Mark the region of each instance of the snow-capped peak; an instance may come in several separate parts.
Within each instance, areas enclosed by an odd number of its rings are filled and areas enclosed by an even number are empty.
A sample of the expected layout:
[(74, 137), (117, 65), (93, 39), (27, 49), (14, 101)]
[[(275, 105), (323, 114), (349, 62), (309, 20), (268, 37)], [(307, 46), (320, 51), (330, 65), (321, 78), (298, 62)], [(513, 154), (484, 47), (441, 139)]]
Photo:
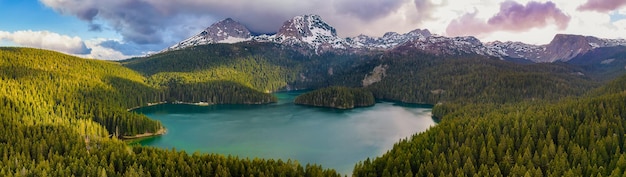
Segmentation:
[(335, 28), (331, 26), (327, 23), (321, 19), (320, 15), (303, 15), (301, 16), (297, 16), (285, 22), (278, 32), (275, 37), (276, 42), (290, 44), (306, 44), (315, 49), (318, 50), (319, 47), (323, 45), (330, 45), (339, 48), (343, 48), (344, 46), (345, 40), (338, 37)]
[(165, 51), (182, 49), (183, 48), (200, 45), (203, 45), (215, 43), (234, 43), (249, 40), (251, 39), (251, 34), (249, 30), (243, 25), (236, 21), (230, 18), (225, 19), (217, 22), (208, 27), (200, 33), (182, 41), (172, 46), (165, 50)]

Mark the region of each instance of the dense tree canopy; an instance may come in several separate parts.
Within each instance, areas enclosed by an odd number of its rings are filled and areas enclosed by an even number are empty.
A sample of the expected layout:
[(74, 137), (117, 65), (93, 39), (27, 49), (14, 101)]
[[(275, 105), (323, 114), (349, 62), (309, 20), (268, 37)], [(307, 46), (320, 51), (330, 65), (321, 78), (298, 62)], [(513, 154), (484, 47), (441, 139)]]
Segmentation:
[[(82, 59), (50, 51), (21, 48), (0, 48), (0, 176), (340, 176), (333, 170), (326, 170), (316, 165), (301, 165), (295, 161), (252, 159), (243, 159), (210, 154), (188, 154), (183, 151), (167, 150), (144, 147), (131, 147), (109, 135), (129, 136), (157, 131), (164, 127), (158, 122), (138, 114), (126, 111), (130, 108), (170, 99), (189, 101), (202, 101), (206, 98), (218, 95), (214, 102), (239, 103), (237, 98), (252, 97), (259, 102), (272, 101), (273, 97), (237, 84), (222, 82), (192, 84), (188, 87), (179, 85), (188, 83), (173, 83), (176, 87), (169, 89), (158, 88), (144, 82), (146, 78), (134, 71), (113, 62)], [(179, 90), (188, 91), (196, 96), (180, 95)]]
[(321, 89), (299, 97), (297, 102), (315, 105), (332, 105), (344, 108), (369, 105), (375, 98), (402, 102), (434, 104), (433, 115), (441, 119), (440, 124), (426, 131), (399, 142), (383, 156), (365, 160), (355, 166), (354, 176), (621, 176), (626, 173), (625, 143), (626, 75), (597, 88), (605, 81), (623, 74), (622, 66), (617, 67), (601, 65), (573, 66), (565, 63), (519, 64), (481, 56), (435, 56), (414, 52), (374, 52), (363, 55), (304, 55), (277, 44), (246, 42), (247, 43), (206, 45), (126, 60), (121, 63), (82, 59), (50, 51), (21, 48), (0, 48), (0, 162), (0, 176), (313, 176), (338, 176), (337, 172), (314, 165), (301, 165), (295, 161), (247, 159), (211, 154), (188, 154), (183, 151), (128, 146), (116, 138), (157, 132), (164, 128), (159, 122), (127, 110), (152, 103), (171, 102), (203, 102), (209, 104), (261, 104), (275, 102), (276, 98), (267, 92), (294, 89)]
[(359, 107), (371, 106), (375, 104), (375, 99), (372, 93), (366, 90), (358, 88), (350, 88), (338, 86), (334, 86), (332, 87), (324, 88), (313, 91), (300, 95), (293, 101), (297, 104), (326, 107), (341, 109), (349, 109)]

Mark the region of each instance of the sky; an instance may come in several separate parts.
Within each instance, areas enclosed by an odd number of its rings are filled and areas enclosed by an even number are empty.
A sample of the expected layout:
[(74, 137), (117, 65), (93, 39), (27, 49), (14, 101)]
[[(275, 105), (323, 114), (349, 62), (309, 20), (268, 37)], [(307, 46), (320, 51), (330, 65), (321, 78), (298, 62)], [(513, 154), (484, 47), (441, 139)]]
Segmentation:
[(361, 34), (378, 37), (387, 32), (405, 33), (415, 29), (427, 29), (436, 34), (446, 36), (474, 36), (484, 42), (497, 41), (517, 41), (533, 44), (547, 44), (557, 34), (574, 34), (594, 36), (604, 38), (626, 38), (626, 0), (426, 0), (179, 0), (175, 1), (169, 0), (0, 0), (0, 46), (20, 46), (54, 50), (87, 58), (117, 60), (144, 55), (159, 51), (200, 32), (205, 28), (218, 21), (229, 17), (240, 22), (256, 33), (275, 33), (284, 22), (298, 15), (317, 14), (337, 30), (340, 37), (352, 37)]

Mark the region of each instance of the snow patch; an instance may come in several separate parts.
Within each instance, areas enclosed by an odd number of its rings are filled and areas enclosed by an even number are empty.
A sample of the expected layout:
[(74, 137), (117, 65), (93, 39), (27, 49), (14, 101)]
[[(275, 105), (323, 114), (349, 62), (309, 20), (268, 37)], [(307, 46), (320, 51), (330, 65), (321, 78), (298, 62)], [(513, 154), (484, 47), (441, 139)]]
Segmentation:
[(601, 61), (601, 64), (609, 64), (615, 61), (615, 59), (609, 59)]
[(229, 36), (225, 39), (217, 42), (218, 43), (228, 43), (230, 44), (235, 43), (242, 42), (250, 40), (250, 38), (240, 38)]

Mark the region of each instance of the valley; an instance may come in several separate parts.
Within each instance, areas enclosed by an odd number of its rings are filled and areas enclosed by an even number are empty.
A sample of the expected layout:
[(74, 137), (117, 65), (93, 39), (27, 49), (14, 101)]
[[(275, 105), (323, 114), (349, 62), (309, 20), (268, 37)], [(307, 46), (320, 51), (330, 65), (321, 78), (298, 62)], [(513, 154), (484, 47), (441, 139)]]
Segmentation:
[[(322, 176), (338, 176), (351, 173), (355, 176), (620, 176), (626, 169), (625, 123), (626, 111), (626, 50), (623, 40), (574, 35), (556, 35), (550, 44), (538, 46), (514, 42), (483, 43), (474, 37), (448, 37), (432, 34), (427, 30), (415, 30), (405, 34), (391, 33), (379, 38), (360, 36), (353, 38), (338, 38), (334, 28), (315, 15), (303, 15), (286, 21), (276, 35), (253, 35), (242, 25), (231, 18), (218, 22), (196, 35), (158, 53), (115, 62), (85, 59), (42, 49), (7, 47), (0, 48), (0, 153), (0, 176)], [(335, 169), (329, 159), (298, 161), (284, 159), (294, 157), (276, 153), (267, 156), (242, 153), (242, 157), (227, 155), (238, 149), (249, 150), (253, 145), (233, 145), (223, 151), (202, 149), (214, 142), (239, 141), (263, 129), (249, 125), (277, 126), (291, 110), (315, 123), (336, 115), (330, 122), (348, 121), (342, 124), (320, 125), (319, 129), (340, 126), (326, 132), (328, 137), (346, 134), (349, 125), (360, 125), (361, 121), (379, 121), (383, 118), (395, 119), (383, 114), (406, 114), (388, 110), (408, 110), (384, 101), (411, 104), (432, 105), (432, 115), (438, 124), (426, 130), (418, 128), (387, 136), (390, 129), (369, 127), (382, 132), (354, 133), (349, 135), (381, 136), (385, 144), (374, 144), (376, 153), (369, 152), (355, 156)], [(240, 109), (239, 119), (214, 116), (202, 123), (210, 127), (237, 120), (239, 124), (212, 128), (223, 131), (236, 131), (221, 135), (238, 135), (244, 138), (196, 139), (204, 144), (185, 149), (187, 142), (170, 145), (159, 144), (160, 139), (171, 141), (172, 137), (196, 125), (179, 122), (187, 119), (157, 118), (159, 111), (173, 112), (186, 109), (202, 109), (203, 114), (219, 114), (238, 115), (228, 110)], [(286, 104), (279, 97), (282, 91), (312, 90), (311, 95), (304, 94), (300, 103), (354, 110), (340, 110), (293, 105), (276, 112), (256, 109)], [(126, 145), (120, 138), (156, 133), (165, 128), (172, 134), (148, 140), (158, 147)], [(413, 127), (430, 127), (434, 122), (429, 117), (425, 123), (402, 119), (394, 125), (410, 122)], [(151, 103), (204, 103), (212, 106), (198, 108), (187, 105), (161, 105), (146, 107)], [(278, 128), (275, 134), (310, 128)], [(276, 148), (277, 140), (258, 142)], [(140, 107), (137, 112), (127, 109)], [(184, 116), (194, 112), (180, 112)]]

